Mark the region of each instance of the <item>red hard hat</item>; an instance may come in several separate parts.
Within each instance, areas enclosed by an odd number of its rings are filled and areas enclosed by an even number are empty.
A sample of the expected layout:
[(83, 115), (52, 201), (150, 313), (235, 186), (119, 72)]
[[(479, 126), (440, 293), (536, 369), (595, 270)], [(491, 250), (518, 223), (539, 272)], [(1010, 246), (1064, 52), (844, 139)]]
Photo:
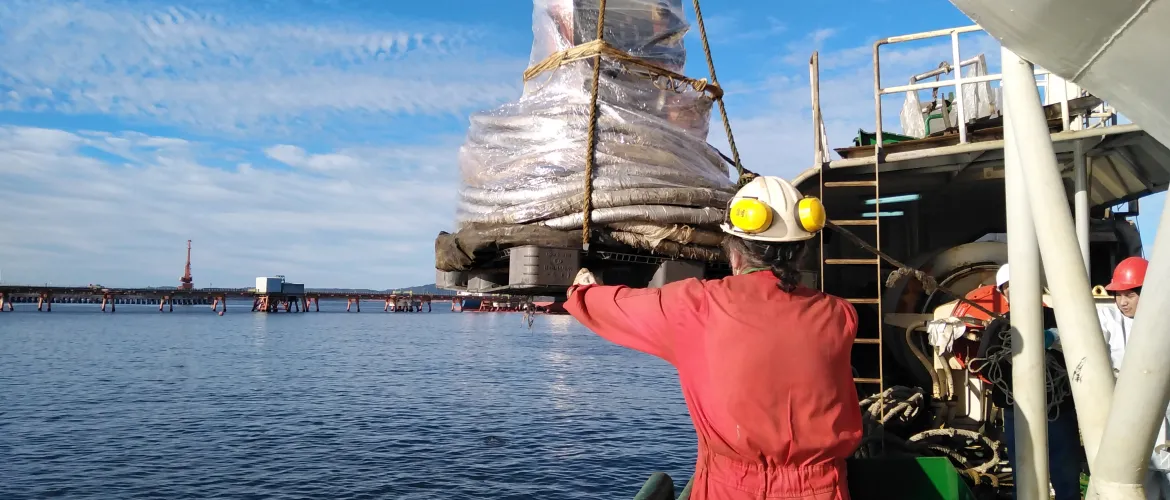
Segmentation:
[(1114, 270), (1112, 280), (1104, 289), (1111, 291), (1125, 291), (1143, 286), (1144, 279), (1148, 265), (1148, 261), (1140, 257), (1130, 257), (1121, 261)]

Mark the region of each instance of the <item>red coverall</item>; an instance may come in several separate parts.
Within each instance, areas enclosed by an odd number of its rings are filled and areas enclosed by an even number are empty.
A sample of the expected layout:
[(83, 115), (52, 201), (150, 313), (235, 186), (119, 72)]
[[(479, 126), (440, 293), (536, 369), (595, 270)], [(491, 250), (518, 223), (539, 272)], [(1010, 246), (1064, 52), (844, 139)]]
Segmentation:
[(683, 394), (698, 435), (698, 453), (691, 500), (763, 499), (767, 498), (849, 500), (844, 459), (852, 454), (862, 438), (861, 414), (849, 360), (857, 326), (857, 313), (848, 301), (802, 287), (789, 294), (777, 288), (778, 279), (766, 271), (707, 281), (688, 279), (657, 289), (633, 289), (622, 286), (589, 285), (574, 287), (565, 309), (588, 328), (612, 342), (662, 358), (677, 368)]

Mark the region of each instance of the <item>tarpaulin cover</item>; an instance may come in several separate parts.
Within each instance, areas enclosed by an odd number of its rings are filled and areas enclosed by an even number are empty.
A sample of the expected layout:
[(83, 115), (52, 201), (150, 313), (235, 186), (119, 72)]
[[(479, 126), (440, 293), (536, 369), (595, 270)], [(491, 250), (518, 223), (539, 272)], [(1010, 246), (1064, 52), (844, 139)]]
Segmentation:
[[(672, 227), (679, 224), (709, 228), (718, 223), (735, 188), (721, 154), (706, 142), (712, 102), (709, 95), (656, 78), (644, 69), (604, 57), (599, 86), (591, 220), (595, 227), (626, 223)], [(458, 232), (450, 236), (460, 239), (493, 226), (537, 225), (564, 232), (582, 228), (593, 60), (591, 56), (536, 75), (526, 83), (520, 99), (471, 116), (469, 132), (459, 155), (462, 182), (457, 213)], [(680, 74), (686, 61), (682, 38), (688, 29), (681, 0), (609, 0), (605, 15), (605, 41), (628, 54)], [(548, 56), (595, 39), (598, 0), (534, 0), (532, 62), (533, 66)], [(537, 244), (523, 239), (536, 234), (512, 232), (506, 240), (492, 240), (495, 246)], [(685, 232), (670, 232), (650, 247), (665, 247), (663, 240), (685, 246), (701, 245), (697, 242), (671, 239)], [(619, 238), (661, 237), (644, 231)], [(437, 258), (437, 264), (455, 265)], [(573, 245), (580, 247), (580, 232)]]

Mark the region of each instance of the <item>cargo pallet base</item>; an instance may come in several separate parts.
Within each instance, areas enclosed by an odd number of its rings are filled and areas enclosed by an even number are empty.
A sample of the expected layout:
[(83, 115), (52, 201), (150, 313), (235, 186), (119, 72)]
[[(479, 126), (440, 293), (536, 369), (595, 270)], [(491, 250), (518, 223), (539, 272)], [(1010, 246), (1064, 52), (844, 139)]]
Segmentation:
[(689, 278), (718, 278), (731, 274), (725, 262), (709, 263), (606, 251), (596, 251), (586, 254), (580, 250), (531, 246), (520, 246), (504, 250), (499, 257), (477, 269), (468, 271), (437, 271), (436, 284), (441, 289), (479, 293), (536, 296), (563, 296), (581, 267), (588, 267), (604, 284), (620, 284), (633, 287), (660, 287), (668, 283)]

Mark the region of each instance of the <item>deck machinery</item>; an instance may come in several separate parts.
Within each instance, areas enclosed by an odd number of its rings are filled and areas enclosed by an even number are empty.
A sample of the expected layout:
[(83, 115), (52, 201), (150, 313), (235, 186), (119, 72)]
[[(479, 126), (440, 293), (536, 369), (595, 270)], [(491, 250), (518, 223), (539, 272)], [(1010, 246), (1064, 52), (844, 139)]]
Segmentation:
[[(997, 436), (999, 409), (990, 406), (986, 383), (968, 369), (979, 339), (978, 322), (953, 344), (943, 348), (929, 343), (927, 328), (931, 321), (952, 315), (959, 296), (993, 283), (996, 270), (1007, 262), (1008, 204), (1005, 194), (1005, 105), (1002, 87), (991, 86), (1003, 76), (957, 71), (968, 63), (960, 59), (959, 34), (983, 31), (979, 25), (888, 38), (876, 43), (873, 49), (875, 133), (860, 132), (852, 147), (835, 149), (841, 158), (830, 161), (820, 113), (818, 55), (810, 59), (815, 164), (794, 181), (804, 193), (822, 197), (830, 220), (910, 269), (901, 271), (842, 233), (823, 231), (818, 261), (806, 263), (807, 272), (824, 291), (847, 298), (857, 307), (861, 321), (853, 359), (860, 394), (871, 394), (892, 386), (922, 387), (929, 409), (923, 427), (966, 429)], [(1170, 150), (1136, 124), (1118, 124), (1118, 112), (1097, 97), (1054, 74), (1038, 68), (1033, 73), (1045, 123), (1068, 207), (1072, 207), (1080, 253), (1092, 284), (1106, 284), (1117, 261), (1142, 253), (1141, 238), (1131, 217), (1137, 215), (1139, 197), (1165, 190), (1170, 182)], [(935, 75), (953, 74), (953, 78), (922, 82), (919, 74), (908, 85), (883, 87), (880, 76), (882, 46), (934, 38), (950, 39), (952, 56)], [(917, 106), (916, 93), (953, 87), (952, 99), (931, 99), (935, 104), (922, 107), (926, 122), (940, 114), (954, 124), (921, 138), (884, 132), (882, 96), (904, 95)], [(907, 275), (919, 271), (953, 293), (924, 289), (923, 281)], [(1022, 163), (1022, 169), (1050, 169), (1044, 162)], [(974, 92), (983, 92), (979, 111), (970, 108)]]
[[(882, 96), (955, 86), (956, 78), (901, 86), (875, 88), (876, 134), (860, 133), (853, 146), (835, 149), (842, 158), (829, 161), (823, 133), (815, 135), (818, 164), (799, 175), (794, 182), (804, 193), (821, 197), (830, 219), (889, 256), (931, 276), (936, 282), (961, 295), (993, 282), (996, 269), (1007, 262), (1003, 115), (995, 106), (990, 116), (964, 117), (962, 90), (951, 101), (967, 127), (952, 126), (924, 138), (890, 137), (883, 131)], [(1075, 86), (1040, 69), (1038, 85), (1048, 101), (1043, 109), (1070, 206), (1077, 199), (1076, 218), (1087, 242), (1092, 284), (1107, 283), (1114, 264), (1129, 256), (1143, 254), (1138, 229), (1129, 217), (1137, 215), (1137, 198), (1166, 189), (1170, 181), (1170, 151), (1135, 124), (1118, 124), (1116, 111), (1081, 89), (1061, 93), (1050, 89)], [(864, 316), (854, 359), (860, 385), (903, 384), (930, 388), (933, 380), (918, 354), (931, 355), (923, 335), (906, 334), (906, 329), (932, 319), (937, 308), (957, 299), (937, 290), (927, 294), (919, 280), (888, 276), (896, 269), (853, 241), (829, 230), (821, 235), (820, 260), (805, 263), (811, 279), (829, 293), (848, 298)], [(899, 42), (948, 37), (958, 55), (958, 34), (980, 31), (978, 25), (890, 38), (874, 46), (875, 75), (880, 67), (879, 47)], [(811, 61), (814, 126), (821, 131), (816, 54)], [(979, 83), (998, 80), (1001, 75), (984, 75), (976, 79), (959, 77), (960, 81)]]
[[(1007, 156), (1023, 145), (1008, 146), (1012, 132), (1005, 133), (1005, 94), (1002, 74), (957, 70), (985, 57), (960, 60), (959, 34), (983, 31), (978, 25), (887, 38), (875, 43), (873, 52), (875, 132), (860, 131), (852, 146), (836, 149), (840, 159), (830, 160), (820, 108), (818, 55), (810, 59), (815, 164), (794, 180), (801, 192), (822, 197), (830, 221), (852, 234), (823, 230), (817, 250), (804, 264), (805, 282), (850, 300), (859, 312), (860, 324), (853, 357), (855, 381), (863, 398), (896, 386), (922, 389), (926, 406), (916, 424), (902, 430), (901, 440), (939, 430), (962, 429), (989, 436), (1002, 454), (1007, 443), (1000, 442), (1002, 411), (990, 403), (988, 383), (967, 368), (981, 334), (978, 320), (952, 345), (942, 348), (928, 341), (927, 326), (967, 308), (957, 298), (995, 283), (996, 270), (1008, 261)], [(1027, 65), (1033, 82), (1016, 80), (1017, 95), (1031, 91), (1041, 96), (1038, 126), (1047, 125), (1052, 157), (1019, 154), (1019, 169), (1048, 169), (1060, 172), (1050, 180), (1062, 184), (1066, 206), (1048, 209), (1074, 213), (1077, 245), (1091, 284), (1104, 284), (1119, 260), (1143, 253), (1140, 235), (1132, 217), (1138, 215), (1138, 198), (1166, 190), (1170, 180), (1170, 150), (1135, 123), (1120, 124), (1117, 110), (1069, 81), (1021, 60), (1005, 49), (1004, 59)], [(854, 498), (970, 498), (974, 493), (985, 498), (1010, 498), (1012, 472), (1001, 459), (994, 468), (966, 467), (966, 485), (956, 484), (948, 467), (918, 459), (919, 463), (851, 463), (850, 482)], [(939, 38), (950, 39), (952, 57), (937, 69), (912, 77), (908, 85), (883, 87), (880, 77), (881, 49), (886, 45)], [(889, 134), (883, 114), (883, 96), (907, 96), (905, 110), (921, 111), (926, 135)], [(652, 498), (673, 488), (669, 478), (653, 475), (636, 498)], [(929, 476), (928, 482), (882, 480), (891, 477)], [(924, 275), (951, 292), (924, 289)], [(920, 107), (919, 91), (934, 93), (928, 104)], [(954, 88), (950, 98), (938, 98), (938, 89)], [(971, 94), (978, 92), (984, 100), (973, 110)], [(1072, 291), (1054, 291), (1067, 304)], [(1048, 489), (1033, 477), (1028, 487)], [(1098, 287), (1096, 302), (1109, 303)], [(1022, 460), (1045, 455), (1039, 449)], [(1033, 185), (1023, 188), (1029, 193), (1042, 190)], [(907, 474), (909, 466), (924, 474)], [(890, 260), (906, 264), (901, 271)]]
[[(840, 159), (830, 159), (820, 108), (818, 55), (810, 60), (815, 164), (793, 181), (803, 193), (821, 197), (830, 220), (867, 243), (868, 251), (844, 233), (825, 230), (803, 266), (805, 283), (850, 300), (859, 311), (860, 325), (853, 358), (856, 383), (863, 398), (893, 386), (919, 387), (925, 395), (926, 407), (918, 429), (957, 428), (997, 435), (998, 410), (989, 404), (985, 383), (967, 369), (963, 359), (978, 341), (978, 328), (972, 329), (949, 350), (930, 345), (924, 331), (929, 321), (950, 315), (961, 295), (994, 282), (995, 271), (1008, 260), (1005, 179), (1005, 127), (1002, 75), (961, 71), (973, 61), (960, 59), (959, 35), (983, 31), (978, 25), (887, 38), (876, 43), (873, 50), (875, 120), (873, 133), (860, 131), (852, 146), (836, 149)], [(1075, 216), (1076, 235), (1092, 285), (1108, 282), (1112, 268), (1125, 257), (1143, 254), (1140, 236), (1131, 217), (1137, 215), (1139, 197), (1166, 190), (1170, 182), (1170, 150), (1135, 123), (1119, 123), (1118, 112), (1100, 99), (1059, 76), (1038, 68), (1033, 75), (1065, 197)], [(494, 263), (466, 273), (439, 273), (439, 287), (480, 292), (553, 295), (564, 292), (579, 266), (591, 262), (605, 268), (604, 280), (654, 286), (689, 277), (716, 277), (728, 274), (725, 266), (603, 251), (590, 253), (529, 246), (503, 251)], [(913, 77), (908, 85), (882, 87), (880, 51), (885, 45), (938, 38), (949, 39), (953, 56), (936, 70)], [(906, 96), (917, 104), (920, 91), (935, 91), (935, 96), (922, 108), (926, 137), (889, 133), (882, 108), (883, 96)], [(670, 479), (655, 475), (637, 498), (656, 498), (671, 490)], [(925, 289), (917, 270), (953, 293)], [(943, 497), (962, 497), (970, 494), (959, 484), (950, 493), (936, 492)], [(979, 110), (970, 109), (971, 93), (983, 92)], [(871, 250), (876, 250), (909, 268), (900, 270)], [(937, 97), (938, 89), (953, 89), (950, 99)], [(1003, 484), (988, 489), (992, 495), (1006, 492)], [(1023, 164), (1020, 168), (1048, 168), (1042, 164)]]

